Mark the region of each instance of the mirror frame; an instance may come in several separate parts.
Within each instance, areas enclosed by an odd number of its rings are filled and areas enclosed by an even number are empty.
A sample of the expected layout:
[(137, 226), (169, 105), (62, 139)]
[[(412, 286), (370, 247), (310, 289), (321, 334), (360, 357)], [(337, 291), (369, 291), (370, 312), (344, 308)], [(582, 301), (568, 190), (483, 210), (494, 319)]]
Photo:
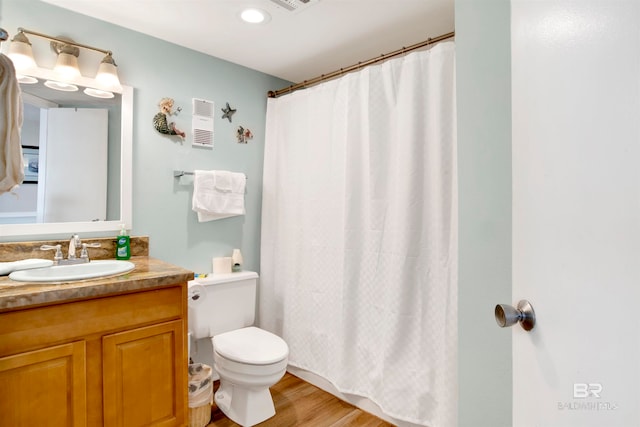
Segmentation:
[[(45, 235), (70, 235), (76, 233), (91, 233), (116, 232), (121, 229), (121, 224), (125, 224), (126, 229), (132, 230), (132, 159), (133, 133), (133, 88), (123, 85), (121, 91), (113, 91), (121, 94), (122, 103), (121, 108), (121, 154), (120, 197), (120, 219), (109, 221), (99, 221), (16, 224), (0, 224), (0, 238), (13, 236), (18, 237), (41, 237)], [(40, 79), (55, 79), (52, 70), (39, 68), (23, 73)], [(81, 77), (73, 82), (85, 87), (96, 87), (95, 79)]]

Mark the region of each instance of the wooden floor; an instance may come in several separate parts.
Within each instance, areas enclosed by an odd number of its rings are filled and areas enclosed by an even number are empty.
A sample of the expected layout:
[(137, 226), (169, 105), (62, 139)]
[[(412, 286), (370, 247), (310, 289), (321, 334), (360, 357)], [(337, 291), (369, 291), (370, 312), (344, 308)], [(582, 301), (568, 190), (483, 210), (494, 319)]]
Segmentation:
[[(372, 427), (393, 426), (388, 423), (347, 403), (324, 391), (286, 372), (282, 380), (270, 389), (273, 397), (276, 411), (275, 416), (259, 424), (260, 427), (291, 427), (295, 426), (320, 427), (329, 427), (352, 426)], [(214, 403), (212, 409), (211, 423), (207, 426), (222, 427), (239, 426), (224, 416)], [(218, 386), (218, 381), (214, 386), (214, 393)]]

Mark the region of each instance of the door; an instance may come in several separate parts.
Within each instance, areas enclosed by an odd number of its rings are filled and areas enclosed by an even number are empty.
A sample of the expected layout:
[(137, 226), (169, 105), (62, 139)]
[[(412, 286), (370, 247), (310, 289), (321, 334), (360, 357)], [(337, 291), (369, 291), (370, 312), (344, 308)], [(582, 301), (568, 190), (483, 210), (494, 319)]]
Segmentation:
[(108, 109), (76, 108), (52, 108), (42, 110), (41, 123), (44, 127), (41, 133), (43, 137), (40, 143), (38, 210), (43, 222), (106, 221), (108, 154)]
[(536, 311), (537, 326), (529, 333), (515, 325), (513, 332), (513, 426), (518, 427), (640, 427), (640, 322), (635, 307), (640, 298), (640, 1), (512, 0), (511, 5), (512, 20), (513, 202), (513, 300), (528, 299)]

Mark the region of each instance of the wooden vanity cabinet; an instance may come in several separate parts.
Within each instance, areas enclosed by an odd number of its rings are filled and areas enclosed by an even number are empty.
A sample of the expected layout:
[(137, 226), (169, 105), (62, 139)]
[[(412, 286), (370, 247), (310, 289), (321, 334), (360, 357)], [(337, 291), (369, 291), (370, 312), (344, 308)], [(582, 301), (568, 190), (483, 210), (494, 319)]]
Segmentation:
[(187, 392), (186, 305), (186, 282), (175, 285), (123, 294), (0, 313), (0, 425), (15, 426), (162, 426), (182, 426), (188, 424)]

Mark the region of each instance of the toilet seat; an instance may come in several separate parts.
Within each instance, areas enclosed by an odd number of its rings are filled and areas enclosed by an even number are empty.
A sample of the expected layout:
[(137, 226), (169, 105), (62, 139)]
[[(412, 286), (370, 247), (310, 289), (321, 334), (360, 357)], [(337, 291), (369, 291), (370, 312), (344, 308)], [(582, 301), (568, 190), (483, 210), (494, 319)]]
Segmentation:
[(269, 365), (277, 363), (283, 360), (288, 356), (289, 350), (285, 341), (276, 335), (264, 330), (252, 326), (220, 334), (213, 337), (213, 343), (214, 351), (228, 360), (251, 365)]

